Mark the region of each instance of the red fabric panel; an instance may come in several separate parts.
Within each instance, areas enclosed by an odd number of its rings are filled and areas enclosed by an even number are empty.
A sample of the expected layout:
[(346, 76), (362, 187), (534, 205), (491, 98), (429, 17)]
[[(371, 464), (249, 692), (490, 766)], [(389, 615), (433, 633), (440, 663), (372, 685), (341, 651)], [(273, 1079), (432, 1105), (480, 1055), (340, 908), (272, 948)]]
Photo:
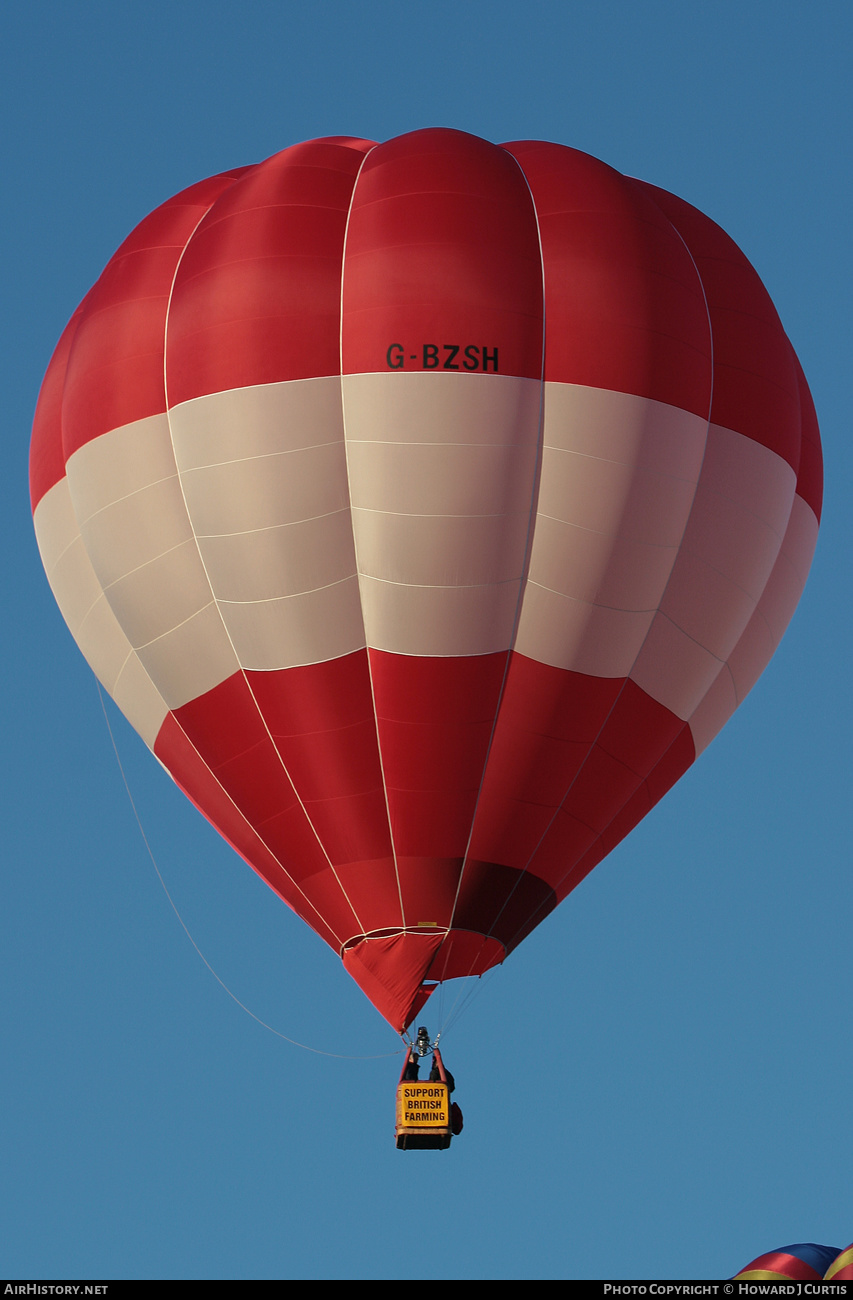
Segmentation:
[(395, 860), (391, 855), (381, 858), (347, 862), (335, 867), (335, 873), (359, 918), (359, 927), (353, 930), (350, 935), (400, 927), (405, 924), (406, 918), (401, 908), (400, 893)]
[(497, 939), (506, 950), (521, 940), (515, 936), (527, 931), (529, 918), (535, 915), (539, 921), (556, 906), (556, 897), (552, 889), (533, 871), (522, 872), (493, 862), (483, 862), (470, 856), (466, 861), (453, 914), (453, 929), (465, 929)]
[(340, 365), (341, 269), (346, 222), (355, 178), (371, 142), (338, 138), (294, 145), (258, 165), (224, 195), (199, 226), (178, 270), (169, 317), (167, 375), (170, 404), (235, 387), (336, 374)]
[[(687, 724), (681, 724), (669, 748), (644, 780), (618, 766), (609, 771), (614, 785), (597, 790), (588, 807), (584, 807), (582, 782), (573, 788), (532, 860), (530, 869), (551, 885), (559, 901), (566, 897), (588, 872), (628, 834), (694, 761), (695, 751)], [(596, 763), (604, 760), (599, 749), (589, 769), (590, 777)], [(592, 788), (592, 781), (588, 779), (587, 789)]]
[(584, 153), (557, 144), (525, 141), (503, 145), (518, 160), (533, 193), (541, 235), (547, 322), (546, 379), (626, 392), (666, 402), (707, 418), (710, 403), (711, 353), (709, 326), (699, 277), (680, 237), (650, 199), (612, 168)]
[(368, 939), (345, 951), (343, 955), (344, 966), (391, 1026), (401, 1032), (426, 1001), (421, 985), (431, 961), (442, 941), (441, 933), (403, 934)]
[(399, 1032), (409, 1025), (425, 1003), (432, 989), (423, 987), (423, 980), (442, 980), (481, 974), (503, 960), (505, 953), (502, 944), (457, 929), (448, 935), (427, 931), (371, 937), (347, 948), (343, 954), (344, 966), (384, 1017)]
[(397, 853), (397, 868), (406, 924), (410, 926), (431, 925), (447, 927), (451, 924), (454, 903), (457, 893), (463, 858), (461, 853), (456, 856), (405, 855)]
[[(553, 834), (536, 859), (536, 870), (546, 876), (543, 864), (546, 856), (545, 849), (551, 854), (551, 860), (557, 870), (553, 871), (554, 888), (558, 903), (562, 901), (589, 873), (641, 820), (683, 774), (695, 759), (695, 751), (689, 727), (684, 723), (673, 743), (646, 780), (638, 784), (634, 793), (613, 818), (602, 835), (593, 839), (589, 847), (577, 859), (562, 855), (562, 843), (567, 837), (561, 823), (562, 814), (557, 820)], [(562, 857), (564, 873), (560, 876), (558, 868)], [(516, 946), (522, 936), (512, 939), (511, 946)], [(574, 831), (574, 842), (578, 842), (578, 835)]]
[(645, 778), (669, 750), (684, 725), (683, 721), (648, 696), (632, 679), (627, 679), (619, 694), (617, 705), (608, 717), (597, 742), (602, 750), (625, 765), (636, 774)]
[(305, 816), (281, 759), (263, 723), (243, 674), (237, 673), (212, 690), (175, 711), (176, 720), (220, 784), (277, 857), (289, 864), (288, 869), (298, 880), (327, 868), (327, 859)]
[[(342, 886), (358, 915), (358, 924), (350, 923), (343, 938), (361, 930), (402, 923), (373, 716), (366, 651), (326, 663), (274, 672), (239, 673), (176, 712), (178, 720), (240, 810), (255, 826), (269, 848), (311, 897), (330, 891), (334, 903)], [(334, 887), (313, 878), (331, 873)]]
[(456, 929), (446, 935), (427, 971), (426, 979), (442, 981), (449, 979), (480, 975), (503, 961), (506, 955), (505, 947), (497, 941), (472, 932)]
[(483, 351), (496, 352), (498, 373), (540, 379), (542, 371), (542, 276), (535, 214), (527, 187), (517, 166), (501, 148), (468, 134), (441, 128), (416, 131), (377, 146), (366, 159), (355, 190), (347, 233), (342, 304), (341, 354), (344, 373), (387, 371), (387, 352), (392, 343), (403, 346), (404, 369), (424, 369), (424, 345), (457, 345), (461, 350), (453, 364), (463, 369), (465, 347), (476, 347), (484, 369)]
[(848, 1246), (838, 1253), (835, 1259), (826, 1271), (825, 1278), (834, 1282), (853, 1281), (853, 1246)]
[(806, 1261), (784, 1249), (766, 1253), (756, 1258), (736, 1275), (736, 1279), (754, 1274), (773, 1278), (797, 1280), (816, 1280), (822, 1278), (822, 1273), (818, 1271)]
[[(686, 725), (631, 682), (589, 677), (552, 668), (513, 653), (512, 660), (471, 841), (471, 860), (503, 861), (522, 873), (531, 897), (522, 900), (518, 879), (488, 921), (487, 932), (497, 934), (510, 950), (635, 826), (695, 758), (692, 740)], [(469, 887), (466, 868), (462, 878), (463, 894)], [(452, 923), (462, 925), (458, 909)]]
[(462, 858), (466, 850), (474, 811), (482, 779), (507, 656), (503, 653), (463, 658), (409, 657), (373, 650), (369, 653), (385, 783), (395, 844), (399, 857)]
[(143, 221), (118, 250), (87, 297), (69, 359), (63, 402), (63, 443), (66, 460), (77, 448), (106, 431), (167, 410), (164, 388), (164, 332), (174, 273), (184, 248), (205, 211), (239, 173), (227, 173), (198, 183), (168, 201)]
[(366, 650), (339, 659), (277, 672), (250, 672), (246, 676), (275, 746), (330, 857), (335, 864), (390, 858), (392, 853), (376, 735)]
[(577, 776), (619, 693), (621, 680), (588, 677), (541, 664), (513, 652), (470, 847), (472, 857), (487, 861), (502, 861), (519, 870), (526, 869), (548, 824)]
[[(352, 912), (344, 905), (340, 890), (336, 916), (331, 910), (321, 917), (295, 886), (280, 863), (223, 791), (182, 731), (172, 713), (165, 720), (155, 743), (154, 752), (172, 774), (180, 788), (226, 840), (290, 907), (295, 911), (329, 944), (336, 950), (353, 925)], [(334, 930), (339, 927), (340, 939)]]
[(65, 477), (65, 457), (62, 444), (62, 400), (68, 359), (79, 321), (87, 301), (85, 297), (70, 319), (56, 347), (43, 380), (35, 412), (30, 448), (29, 466), (31, 505), (33, 511), (47, 491)]
[(823, 463), (821, 443), (816, 413), (810, 390), (800, 363), (792, 349), (798, 380), (802, 436), (798, 471), (797, 492), (812, 509), (819, 521), (821, 516), (823, 489)]
[(176, 716), (232, 799), (321, 914), (329, 907), (336, 919), (340, 943), (355, 933), (404, 924), (376, 741), (366, 651), (324, 663), (274, 672), (239, 673), (177, 711)]
[(652, 185), (637, 181), (635, 185), (655, 201), (684, 239), (694, 259), (702, 279), (713, 331), (714, 385), (711, 421), (736, 431), (770, 448), (797, 470), (800, 456), (800, 421), (798, 383), (790, 346), (766, 289), (744, 254), (716, 223), (684, 201)]
[(657, 803), (695, 760), (696, 753), (689, 725), (684, 723), (669, 748), (646, 778), (652, 806)]

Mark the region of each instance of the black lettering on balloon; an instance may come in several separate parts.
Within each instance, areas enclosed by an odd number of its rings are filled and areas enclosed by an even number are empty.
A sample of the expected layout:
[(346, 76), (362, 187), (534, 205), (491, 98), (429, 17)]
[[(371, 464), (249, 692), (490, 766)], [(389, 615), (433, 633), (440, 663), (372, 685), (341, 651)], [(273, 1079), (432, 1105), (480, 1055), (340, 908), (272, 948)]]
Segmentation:
[[(439, 368), (457, 371), (463, 368), (470, 372), (477, 371), (499, 373), (499, 350), (497, 346), (490, 349), (488, 346), (464, 345), (446, 343), (441, 346), (445, 355), (441, 362), (439, 345), (432, 343), (423, 343), (420, 356), (422, 370), (434, 370)], [(420, 355), (416, 352), (406, 354), (403, 343), (393, 343), (388, 346), (386, 353), (386, 366), (390, 369), (404, 369), (407, 359), (416, 364)]]

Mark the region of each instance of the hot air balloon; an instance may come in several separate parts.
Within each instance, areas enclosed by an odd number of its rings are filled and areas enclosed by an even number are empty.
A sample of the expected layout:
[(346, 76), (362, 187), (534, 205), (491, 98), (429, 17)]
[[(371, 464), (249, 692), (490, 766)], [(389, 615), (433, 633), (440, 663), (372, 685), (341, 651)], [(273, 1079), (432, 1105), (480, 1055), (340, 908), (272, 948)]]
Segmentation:
[(841, 1282), (853, 1280), (853, 1243), (839, 1252), (826, 1270), (824, 1276), (827, 1281)]
[(814, 1243), (797, 1243), (759, 1256), (736, 1275), (734, 1280), (768, 1280), (785, 1281), (789, 1280), (810, 1281), (837, 1276), (838, 1262), (846, 1252), (839, 1253), (838, 1248)]
[(61, 612), (98, 678), (179, 786), (247, 862), (324, 939), (395, 1031), (409, 1024), (436, 983), (495, 967), (564, 899), (695, 761), (753, 685), (774, 652), (799, 598), (815, 546), (821, 500), (821, 455), (815, 412), (797, 359), (757, 273), (725, 233), (688, 203), (564, 145), (527, 141), (497, 145), (458, 131), (430, 128), (379, 144), (346, 136), (314, 140), (192, 186), (149, 214), (119, 248), (66, 327), (42, 384), (31, 445), (31, 492), (38, 546)]

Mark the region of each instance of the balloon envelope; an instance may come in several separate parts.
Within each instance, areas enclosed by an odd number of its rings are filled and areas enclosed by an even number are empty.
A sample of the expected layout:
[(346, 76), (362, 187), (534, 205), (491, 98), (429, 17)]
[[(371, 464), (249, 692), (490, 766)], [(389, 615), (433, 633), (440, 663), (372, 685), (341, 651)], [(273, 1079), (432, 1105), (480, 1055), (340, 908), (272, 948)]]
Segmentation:
[(761, 1255), (751, 1262), (735, 1276), (735, 1280), (816, 1280), (832, 1277), (840, 1258), (838, 1248), (812, 1243), (798, 1243)]
[(179, 785), (255, 870), (342, 956), (345, 966), (395, 1029), (410, 1023), (433, 981), (484, 972), (508, 954), (642, 818), (711, 740), (766, 666), (796, 605), (813, 553), (821, 501), (820, 443), (811, 399), (795, 355), (756, 272), (720, 228), (686, 203), (570, 148), (534, 141), (497, 146), (458, 131), (419, 130), (382, 144), (342, 137), (296, 144), (262, 163), (204, 180), (160, 206), (127, 238), (68, 324), (44, 380), (32, 435), (31, 484), (37, 541), (63, 616), (99, 679)]
[(825, 1279), (837, 1282), (853, 1280), (853, 1243), (839, 1252), (825, 1272)]

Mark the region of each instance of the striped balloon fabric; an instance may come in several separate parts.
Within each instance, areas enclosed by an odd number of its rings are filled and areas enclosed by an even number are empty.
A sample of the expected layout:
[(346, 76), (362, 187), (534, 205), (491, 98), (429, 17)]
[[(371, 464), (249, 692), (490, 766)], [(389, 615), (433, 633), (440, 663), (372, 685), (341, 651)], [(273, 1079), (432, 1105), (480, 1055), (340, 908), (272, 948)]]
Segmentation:
[(431, 128), (378, 144), (342, 136), (295, 145), (261, 163), (203, 180), (156, 209), (124, 242), (72, 318), (49, 365), (35, 417), (31, 457), (32, 504), (41, 556), (62, 614), (98, 678), (180, 786), (242, 856), (331, 947), (395, 1030), (410, 1023), (435, 981), (485, 972), (508, 954), (650, 810), (717, 733), (769, 662), (797, 603), (815, 547), (823, 482), (817, 421), (800, 366), (759, 277), (722, 229), (686, 203), (568, 147), (534, 141), (497, 145), (457, 131)]
[(839, 1253), (827, 1269), (825, 1275), (825, 1280), (837, 1282), (848, 1281), (853, 1281), (853, 1243)]
[(759, 1256), (735, 1276), (734, 1280), (806, 1281), (815, 1280), (831, 1280), (840, 1281), (852, 1275), (842, 1270), (850, 1267), (851, 1248), (839, 1252), (838, 1248), (810, 1243), (798, 1243)]

